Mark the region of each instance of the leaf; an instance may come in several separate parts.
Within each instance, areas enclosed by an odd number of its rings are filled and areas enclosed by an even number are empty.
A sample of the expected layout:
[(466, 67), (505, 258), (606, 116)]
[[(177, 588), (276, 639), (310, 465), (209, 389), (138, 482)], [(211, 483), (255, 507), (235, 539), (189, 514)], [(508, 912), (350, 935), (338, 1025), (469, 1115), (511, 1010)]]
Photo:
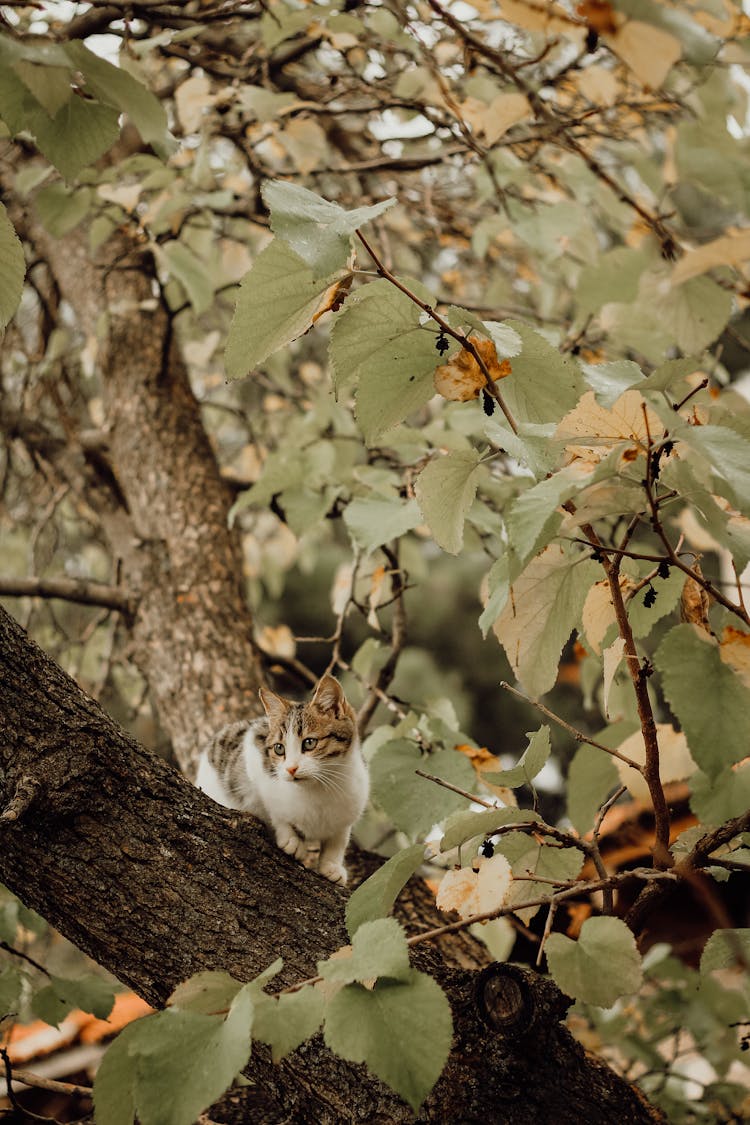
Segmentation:
[(450, 1006), (444, 993), (432, 978), (413, 969), (405, 981), (379, 980), (371, 991), (358, 984), (347, 985), (334, 996), (328, 1005), (324, 1033), (326, 1045), (344, 1059), (368, 1065), (368, 1069), (408, 1102), (416, 1112), (439, 1077), (448, 1058), (452, 1036), (452, 1023)]
[(225, 355), (227, 374), (232, 378), (241, 378), (270, 355), (307, 331), (312, 325), (314, 316), (334, 278), (315, 279), (311, 270), (282, 240), (274, 239), (259, 255), (241, 283), (234, 317), (229, 331)]
[(399, 980), (406, 980), (410, 974), (409, 951), (405, 934), (399, 923), (394, 918), (380, 918), (362, 924), (353, 936), (350, 956), (334, 958), (318, 963), (318, 974), (326, 980), (348, 984), (357, 981), (362, 983), (375, 979), (385, 978)]
[(690, 783), (691, 791), (690, 805), (692, 810), (702, 823), (709, 825), (719, 825), (735, 817), (743, 815), (750, 806), (750, 764), (727, 767), (716, 775), (711, 777), (699, 770), (692, 775)]
[(562, 355), (538, 333), (519, 321), (511, 320), (506, 323), (521, 337), (523, 348), (521, 354), (513, 360), (513, 377), (503, 386), (503, 397), (518, 423), (534, 423), (557, 422), (576, 405), (584, 389), (580, 369), (571, 357)]
[(9, 1014), (17, 1012), (20, 1005), (26, 979), (19, 970), (9, 964), (0, 969), (0, 1016), (5, 1017)]
[(277, 1063), (317, 1032), (323, 1022), (325, 1001), (323, 996), (316, 988), (306, 987), (295, 992), (256, 998), (253, 1025), (253, 1037), (271, 1046), (272, 1062)]
[(347, 902), (346, 911), (346, 924), (349, 933), (352, 937), (363, 924), (388, 914), (400, 892), (411, 877), (424, 862), (424, 845), (415, 844), (395, 854), (355, 890)]
[(251, 1048), (250, 1034), (253, 1011), (252, 984), (245, 986), (236, 994), (227, 1017), (170, 1009), (136, 1022), (125, 1029), (106, 1054), (95, 1079), (94, 1100), (98, 1125), (130, 1125), (136, 1112), (141, 1125), (191, 1125), (203, 1110), (222, 1094), (247, 1062)]
[(419, 524), (422, 518), (416, 500), (411, 500), (405, 503), (399, 499), (383, 499), (368, 496), (354, 499), (347, 505), (343, 517), (353, 543), (369, 553), (376, 548), (402, 536)]
[(456, 911), (463, 920), (475, 915), (497, 911), (502, 908), (512, 881), (510, 864), (504, 855), (499, 853), (489, 858), (482, 858), (478, 872), (470, 866), (448, 871), (441, 880), (436, 897), (436, 905), (442, 912)]
[[(334, 381), (337, 387), (354, 378), (359, 380), (356, 399), (357, 417), (367, 443), (372, 444), (387, 430), (405, 419), (434, 395), (433, 374), (439, 357), (435, 350), (436, 332), (421, 324), (419, 308), (406, 296), (385, 280), (377, 280), (355, 292), (335, 322), (331, 334), (330, 355), (334, 370)], [(417, 283), (407, 282), (411, 288), (418, 288)]]
[[(487, 386), (485, 377), (474, 355), (462, 345), (459, 350), (448, 363), (436, 367), (434, 374), (434, 390), (447, 400), (463, 402), (470, 401), (478, 398), (481, 390)], [(484, 362), (493, 381), (497, 381), (510, 375), (512, 370), (510, 361), (506, 359), (499, 361), (493, 340), (480, 339), (476, 334), (471, 334), (468, 338), (474, 346)]]
[(84, 75), (87, 91), (103, 103), (127, 114), (145, 142), (150, 145), (162, 159), (166, 159), (178, 146), (169, 132), (165, 107), (155, 95), (127, 71), (110, 63), (86, 48), (82, 42), (73, 41), (64, 45), (65, 54)]
[[(602, 306), (611, 302), (632, 302), (637, 296), (640, 279), (651, 258), (649, 250), (635, 249), (627, 247), (618, 247), (601, 255), (594, 265), (584, 267), (579, 275), (576, 298), (581, 315), (597, 312)], [(590, 365), (586, 365), (587, 371)]]
[(72, 70), (63, 66), (44, 65), (24, 59), (18, 59), (13, 65), (13, 70), (50, 117), (54, 117), (62, 106), (67, 102), (73, 93), (71, 85)]
[(614, 362), (583, 365), (584, 374), (588, 385), (593, 391), (598, 404), (608, 409), (612, 407), (625, 391), (644, 381), (643, 373), (638, 365), (632, 361), (626, 360), (621, 360)]
[(556, 509), (585, 487), (588, 469), (579, 462), (563, 469), (523, 492), (513, 501), (506, 515), (506, 528), (512, 552), (512, 577), (516, 577), (534, 555), (547, 546), (557, 533), (564, 515)]
[(672, 275), (672, 282), (676, 285), (710, 270), (722, 266), (738, 266), (750, 259), (750, 229), (739, 230), (730, 228), (727, 234), (688, 251), (675, 266)]
[(634, 993), (639, 989), (642, 979), (641, 959), (636, 946), (634, 935), (622, 920), (612, 917), (591, 917), (584, 922), (577, 942), (559, 933), (550, 934), (545, 949), (550, 973), (562, 991), (576, 999), (603, 1007), (608, 1008), (621, 996)]
[(530, 810), (499, 806), (499, 807), (478, 812), (469, 811), (457, 813), (450, 817), (440, 844), (440, 851), (444, 853), (478, 836), (485, 837), (490, 836), (500, 828), (510, 824), (529, 823), (539, 820), (538, 814)]
[[(574, 827), (582, 835), (592, 829), (597, 814), (607, 797), (618, 784), (619, 780), (613, 758), (595, 747), (584, 745), (578, 749), (569, 766), (567, 789), (567, 813)], [(603, 735), (597, 735), (597, 740), (604, 742)]]
[(661, 432), (659, 418), (648, 406), (639, 391), (630, 389), (624, 392), (610, 410), (599, 405), (592, 391), (587, 391), (573, 410), (560, 421), (554, 437), (564, 443), (570, 457), (594, 464), (598, 463), (616, 447), (626, 445), (622, 455), (629, 460), (636, 454), (645, 456), (649, 433), (653, 436)]
[(0, 331), (4, 330), (16, 311), (21, 298), (26, 268), (23, 248), (4, 207), (0, 202)]
[[(696, 765), (691, 756), (684, 731), (677, 731), (669, 724), (656, 724), (656, 730), (659, 746), (659, 774), (662, 784), (686, 779), (695, 771)], [(615, 764), (622, 784), (626, 785), (633, 797), (647, 805), (652, 803), (648, 787), (643, 775), (620, 760), (615, 758)], [(642, 732), (638, 730), (623, 741), (618, 748), (620, 753), (641, 765), (646, 763), (646, 750)]]
[(654, 662), (661, 675), (664, 695), (685, 733), (692, 757), (706, 774), (715, 778), (724, 767), (745, 758), (750, 740), (750, 691), (733, 671), (722, 660), (717, 642), (702, 630), (689, 624), (681, 624), (672, 629), (663, 639), (654, 656)]
[(235, 996), (245, 986), (224, 971), (205, 970), (197, 973), (177, 987), (170, 996), (167, 1003), (176, 1009), (207, 1014), (218, 1014), (229, 1008)]
[(269, 180), (263, 185), (261, 194), (271, 214), (271, 228), (278, 237), (284, 240), (313, 271), (315, 276), (331, 274), (345, 266), (350, 255), (351, 237), (357, 229), (378, 216), (397, 202), (393, 197), (371, 206), (362, 207), (348, 211), (301, 186), (277, 180)]
[(38, 191), (34, 199), (34, 207), (42, 223), (49, 233), (56, 237), (61, 237), (73, 230), (83, 220), (90, 210), (92, 200), (90, 188), (69, 189), (64, 183), (58, 181), (50, 184)]
[(106, 1019), (112, 1008), (115, 999), (112, 987), (105, 979), (92, 975), (73, 980), (50, 975), (49, 983), (35, 994), (32, 1001), (32, 1010), (37, 1017), (47, 1023), (57, 1026), (72, 1009), (78, 1008), (91, 1013), (98, 1019)]
[(54, 119), (43, 120), (40, 115), (32, 121), (31, 127), (40, 150), (55, 166), (68, 181), (73, 180), (82, 169), (93, 164), (112, 146), (119, 136), (119, 120), (117, 111), (100, 103), (73, 97), (63, 105)]
[(504, 648), (516, 676), (533, 697), (542, 695), (555, 684), (561, 650), (579, 621), (585, 598), (599, 572), (596, 564), (559, 545), (551, 545), (533, 559), (511, 586), (511, 597), (492, 628)]
[(682, 56), (682, 47), (680, 41), (670, 33), (652, 24), (636, 20), (628, 20), (613, 34), (607, 37), (607, 44), (627, 65), (646, 88), (656, 90), (662, 85), (672, 67)]
[(477, 486), (477, 471), (480, 459), (475, 451), (458, 450), (430, 461), (418, 477), (415, 486), (415, 494), (424, 519), (438, 545), (449, 553), (458, 554), (463, 546), (463, 529), (466, 516), (475, 498)]
[(720, 335), (732, 313), (732, 294), (707, 277), (702, 276), (691, 279), (672, 289), (653, 309), (664, 330), (669, 333), (682, 351), (691, 354), (700, 353)]
[(396, 826), (413, 838), (419, 834), (427, 831), (451, 812), (465, 804), (466, 798), (418, 776), (414, 772), (418, 767), (465, 790), (470, 790), (474, 782), (473, 770), (464, 756), (452, 750), (442, 750), (424, 757), (414, 743), (404, 739), (395, 739), (387, 742), (376, 752), (370, 764), (373, 799), (391, 818)]
[(710, 936), (702, 952), (700, 963), (700, 973), (705, 974), (720, 969), (726, 969), (738, 966), (746, 971), (750, 960), (750, 929), (746, 928), (716, 929)]
[(170, 274), (180, 282), (196, 314), (200, 315), (211, 306), (214, 294), (214, 287), (205, 262), (201, 261), (184, 243), (177, 240), (171, 240), (158, 246), (159, 257), (164, 263)]
[(532, 733), (527, 733), (529, 743), (520, 760), (514, 767), (495, 773), (487, 773), (483, 779), (494, 785), (505, 786), (512, 788), (525, 784), (529, 784), (545, 765), (551, 753), (550, 728), (543, 724), (538, 730)]
[[(716, 477), (728, 487), (730, 497), (743, 512), (750, 514), (750, 444), (747, 437), (728, 426), (712, 425), (698, 426), (685, 425), (679, 429), (679, 437), (696, 452), (707, 459)], [(717, 481), (716, 488), (721, 490), (721, 485)]]
[[(525, 906), (549, 895), (551, 890), (549, 880), (572, 884), (579, 874), (583, 863), (583, 854), (575, 848), (561, 848), (539, 842), (523, 833), (519, 832), (503, 836), (495, 847), (496, 852), (502, 852), (511, 863), (514, 877), (525, 876), (512, 884), (507, 903), (526, 923), (540, 910), (540, 905)], [(534, 876), (540, 877), (537, 882)]]

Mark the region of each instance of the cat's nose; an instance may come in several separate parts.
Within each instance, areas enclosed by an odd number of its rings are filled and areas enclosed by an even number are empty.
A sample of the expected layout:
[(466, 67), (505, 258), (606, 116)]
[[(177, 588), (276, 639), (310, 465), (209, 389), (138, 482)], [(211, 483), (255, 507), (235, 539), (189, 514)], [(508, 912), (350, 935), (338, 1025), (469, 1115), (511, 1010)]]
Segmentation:
[(288, 774), (292, 777), (294, 777), (298, 769), (298, 765), (291, 765), (286, 767)]

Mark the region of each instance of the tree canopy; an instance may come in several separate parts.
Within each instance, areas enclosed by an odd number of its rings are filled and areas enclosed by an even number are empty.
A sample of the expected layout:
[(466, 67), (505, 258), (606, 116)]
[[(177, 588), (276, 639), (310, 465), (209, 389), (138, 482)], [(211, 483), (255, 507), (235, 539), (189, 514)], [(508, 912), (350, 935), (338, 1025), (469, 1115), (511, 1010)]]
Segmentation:
[[(163, 778), (158, 766), (7, 627), (2, 791), (9, 847), (0, 874), (12, 891), (164, 1010), (126, 1030), (107, 1052), (94, 1087), (98, 1125), (189, 1125), (266, 1045), (285, 1082), (300, 1085), (293, 1052), (309, 1050), (340, 1100), (362, 1064), (402, 1100), (367, 1078), (361, 1113), (388, 1097), (388, 1120), (445, 1120), (469, 1040), (444, 940), (455, 933), (471, 966), (509, 959), (520, 931), (603, 1055), (675, 1121), (730, 1120), (746, 1100), (749, 936), (731, 888), (747, 888), (750, 829), (750, 522), (748, 16), (735, 0), (559, 0), (164, 2), (0, 4), (0, 276), (2, 472), (0, 595), (37, 641), (131, 734), (190, 773), (203, 740), (226, 721), (258, 714), (257, 687), (269, 677), (303, 693), (327, 667), (342, 679), (357, 711), (374, 799), (357, 838), (386, 861), (346, 899), (275, 852), (258, 830), (247, 877), (264, 923), (249, 954), (231, 945), (240, 905), (216, 907), (227, 961), (215, 963), (204, 939), (141, 977), (93, 919), (96, 903), (67, 898), (62, 850), (45, 886), (22, 856), (64, 837), (77, 865), (100, 862), (66, 835), (71, 815), (101, 829), (125, 775), (157, 812), (144, 813), (155, 843), (182, 851), (177, 808), (198, 836), (214, 825), (219, 886), (230, 887), (228, 816)], [(46, 977), (12, 955), (0, 978), (3, 1011), (29, 1008), (52, 1023), (73, 1005), (106, 1010), (101, 982)], [(646, 811), (654, 838), (642, 864), (614, 868), (602, 850), (603, 833), (628, 801)], [(702, 920), (698, 945), (682, 960), (654, 938), (653, 913), (683, 895)], [(274, 961), (270, 903), (279, 908), (278, 878), (300, 911), (306, 894), (334, 919), (318, 943), (291, 921)], [(154, 867), (142, 905), (158, 901), (152, 939), (180, 908), (159, 895), (165, 872)], [(10, 947), (34, 917), (9, 898), (0, 935)], [(419, 871), (440, 882), (408, 921)], [(88, 769), (110, 797), (94, 802)], [(701, 1072), (680, 1069), (684, 1052), (701, 1061)]]

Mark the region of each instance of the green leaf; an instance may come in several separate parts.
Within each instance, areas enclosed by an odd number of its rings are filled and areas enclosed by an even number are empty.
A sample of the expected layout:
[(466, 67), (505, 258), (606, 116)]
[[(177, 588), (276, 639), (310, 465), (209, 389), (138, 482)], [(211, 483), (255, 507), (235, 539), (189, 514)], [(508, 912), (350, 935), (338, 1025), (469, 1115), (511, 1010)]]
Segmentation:
[(361, 983), (376, 978), (404, 980), (410, 975), (409, 951), (404, 930), (394, 918), (380, 918), (362, 924), (353, 936), (351, 956), (337, 957), (318, 963), (318, 974), (327, 980), (348, 984), (356, 981)]
[(15, 941), (18, 924), (18, 911), (19, 903), (15, 900), (4, 902), (0, 908), (0, 941), (4, 941), (9, 944), (13, 945)]
[(88, 214), (91, 204), (91, 190), (87, 188), (71, 189), (58, 180), (39, 190), (34, 199), (34, 206), (44, 227), (55, 237), (61, 237), (73, 230)]
[(315, 279), (311, 270), (282, 240), (274, 239), (258, 256), (241, 283), (234, 316), (229, 332), (225, 354), (226, 370), (230, 378), (241, 378), (270, 355), (307, 331), (311, 326), (324, 294), (335, 278)]
[(716, 775), (710, 777), (702, 771), (695, 772), (690, 779), (691, 796), (690, 801), (691, 809), (703, 824), (718, 826), (735, 817), (743, 815), (750, 806), (750, 764), (733, 768), (727, 767)]
[(597, 402), (607, 409), (611, 408), (625, 391), (644, 381), (643, 373), (638, 365), (632, 361), (620, 360), (615, 362), (595, 364), (584, 364), (583, 369), (587, 385), (594, 391)]
[(245, 986), (223, 971), (205, 970), (194, 975), (175, 989), (169, 997), (168, 1004), (176, 1009), (207, 1014), (217, 1014), (229, 1008), (235, 996)]
[(112, 146), (119, 136), (119, 114), (114, 108), (73, 96), (59, 111), (54, 119), (43, 120), (41, 116), (36, 116), (30, 126), (40, 150), (58, 169), (67, 181), (73, 180), (83, 168), (91, 166)]
[(183, 242), (173, 240), (161, 244), (158, 248), (159, 257), (164, 263), (172, 276), (180, 282), (196, 314), (200, 315), (208, 309), (213, 301), (214, 289), (207, 267)]
[(326, 1045), (341, 1057), (354, 1062), (364, 1062), (370, 1071), (386, 1083), (416, 1111), (439, 1078), (449, 1054), (452, 1036), (451, 1005), (434, 979), (413, 969), (405, 981), (378, 981), (372, 991), (357, 984), (346, 985), (329, 1001), (324, 1032)]
[(586, 595), (599, 576), (597, 565), (566, 547), (554, 544), (533, 559), (512, 585), (512, 595), (492, 629), (502, 644), (517, 677), (531, 695), (536, 697), (551, 689), (556, 680), (560, 653), (579, 621)]
[(631, 994), (639, 989), (642, 979), (642, 967), (634, 936), (622, 920), (612, 917), (593, 917), (584, 921), (578, 940), (574, 941), (561, 934), (550, 934), (545, 949), (549, 970), (561, 990), (574, 998), (602, 1007), (609, 1007), (621, 996)]
[(169, 132), (166, 111), (161, 101), (127, 71), (110, 63), (92, 52), (81, 41), (72, 41), (64, 45), (65, 53), (84, 76), (87, 91), (103, 103), (127, 114), (145, 142), (151, 145), (156, 153), (165, 160), (176, 149), (177, 144)]
[(444, 750), (423, 756), (414, 743), (404, 739), (395, 739), (387, 742), (377, 751), (370, 764), (373, 798), (391, 818), (397, 827), (412, 837), (426, 831), (454, 810), (465, 805), (466, 798), (416, 775), (414, 771), (419, 768), (465, 790), (471, 790), (474, 784), (474, 772), (465, 756), (453, 750)]
[(532, 557), (549, 544), (559, 529), (563, 516), (557, 509), (585, 486), (579, 466), (571, 465), (521, 493), (512, 504), (506, 516), (506, 528), (512, 551), (512, 561), (511, 578), (517, 577)]
[(520, 760), (514, 767), (491, 774), (483, 774), (484, 778), (489, 784), (514, 788), (526, 784), (530, 784), (546, 763), (551, 753), (550, 731), (548, 726), (542, 725), (535, 733), (527, 732), (529, 743)]
[(642, 390), (665, 391), (675, 383), (700, 368), (700, 360), (696, 357), (690, 356), (666, 361), (656, 367), (654, 371), (647, 377), (638, 389)]
[[(570, 763), (567, 787), (567, 814), (578, 833), (584, 834), (593, 828), (596, 815), (609, 794), (621, 784), (613, 759), (602, 751), (590, 746), (583, 745), (578, 750)], [(619, 729), (612, 746), (615, 746), (636, 728), (628, 726), (628, 730), (623, 733)], [(597, 741), (605, 741), (601, 735), (597, 735)]]
[(490, 836), (500, 828), (510, 824), (531, 823), (539, 820), (539, 815), (531, 810), (500, 806), (479, 812), (465, 811), (459, 812), (450, 817), (440, 844), (440, 852), (447, 852), (473, 838)]
[(654, 656), (654, 662), (662, 677), (662, 686), (665, 697), (684, 730), (692, 757), (705, 773), (714, 778), (727, 766), (745, 758), (750, 740), (750, 691), (730, 667), (722, 661), (717, 641), (695, 626), (681, 623), (665, 636)]
[(363, 497), (352, 500), (347, 506), (343, 517), (353, 543), (369, 553), (376, 548), (405, 534), (419, 524), (422, 519), (417, 502), (413, 499), (405, 503), (399, 499), (390, 500), (373, 497)]
[(477, 470), (480, 459), (478, 453), (471, 451), (454, 451), (430, 461), (418, 477), (415, 486), (416, 497), (424, 519), (438, 545), (451, 554), (458, 554), (463, 546), (464, 523), (467, 514), (475, 498), (477, 486)]
[(717, 338), (724, 328), (732, 313), (733, 301), (732, 294), (708, 277), (694, 277), (681, 285), (673, 287), (654, 310), (662, 325), (683, 352), (691, 354), (701, 352)]
[[(634, 636), (639, 638), (648, 636), (656, 623), (675, 609), (680, 599), (686, 576), (679, 568), (673, 567), (667, 578), (656, 577), (653, 581), (653, 587), (657, 595), (655, 603), (648, 608), (644, 603), (642, 594), (629, 599), (626, 604), (627, 614)], [(644, 575), (649, 572), (648, 566), (644, 566), (643, 571)]]
[(308, 986), (296, 992), (273, 996), (263, 995), (255, 998), (255, 1011), (253, 1023), (253, 1037), (269, 1045), (274, 1063), (278, 1062), (318, 1031), (323, 1021), (325, 1004), (323, 995), (315, 988)]
[(21, 298), (26, 269), (23, 247), (15, 231), (4, 206), (0, 202), (0, 331), (4, 330), (16, 311)]
[(521, 322), (512, 320), (507, 322), (520, 336), (524, 345), (521, 355), (512, 360), (512, 375), (502, 381), (503, 397), (518, 423), (536, 423), (557, 422), (576, 405), (585, 389), (580, 370), (572, 357), (563, 355), (538, 333)]
[(271, 228), (276, 235), (284, 240), (314, 272), (315, 276), (327, 275), (345, 266), (350, 253), (351, 237), (356, 230), (395, 204), (396, 199), (389, 199), (373, 205), (348, 211), (301, 186), (271, 179), (263, 185), (262, 196), (271, 213)]
[(386, 916), (390, 911), (401, 890), (424, 861), (424, 845), (415, 844), (397, 853), (356, 889), (348, 900), (346, 908), (346, 923), (349, 934), (353, 936), (364, 923)]
[(704, 974), (719, 969), (726, 969), (738, 964), (745, 969), (750, 962), (750, 928), (716, 929), (709, 938), (703, 950), (700, 962), (700, 972)]
[(129, 1054), (130, 1043), (138, 1038), (143, 1020), (137, 1020), (124, 1028), (106, 1051), (98, 1068), (95, 1076), (93, 1097), (96, 1120), (100, 1125), (133, 1125), (135, 1117), (135, 1058)]
[(50, 117), (54, 117), (67, 102), (73, 93), (71, 84), (72, 68), (44, 65), (24, 59), (20, 59), (13, 64), (13, 70)]
[(576, 298), (581, 315), (595, 312), (609, 302), (629, 302), (636, 299), (640, 278), (652, 255), (650, 250), (633, 249), (625, 247), (619, 247), (601, 255), (595, 265), (585, 267), (581, 272), (576, 292)]
[[(120, 1036), (105, 1057), (95, 1080), (94, 1098), (98, 1125), (130, 1125), (134, 1109), (142, 1125), (191, 1125), (202, 1111), (222, 1094), (245, 1065), (250, 1055), (253, 1003), (249, 984), (238, 992), (226, 1017), (169, 1009), (137, 1022), (126, 1029), (127, 1037)], [(114, 1050), (115, 1056), (105, 1069), (105, 1064)]]
[(31, 1006), (35, 1016), (56, 1027), (72, 1009), (79, 1008), (94, 1015), (97, 1019), (106, 1019), (112, 1008), (114, 1001), (114, 995), (111, 985), (101, 977), (89, 976), (74, 980), (51, 976), (48, 984), (34, 995)]
[[(435, 350), (436, 330), (421, 324), (421, 311), (409, 298), (384, 279), (365, 286), (350, 297), (332, 329), (330, 351), (336, 385), (341, 386), (351, 378), (359, 378), (356, 400), (356, 411), (366, 442), (371, 445), (388, 429), (402, 421), (428, 401), (435, 394), (433, 377), (439, 358)], [(406, 279), (410, 288), (422, 291), (422, 287)], [(451, 347), (447, 356), (457, 349)]]
[[(513, 876), (523, 876), (524, 878), (512, 883), (506, 902), (527, 922), (540, 909), (539, 905), (526, 907), (524, 905), (549, 895), (551, 891), (549, 880), (572, 883), (580, 873), (584, 857), (577, 848), (562, 848), (549, 844), (540, 844), (523, 832), (505, 834), (495, 847), (495, 851), (505, 856), (511, 864)], [(538, 881), (528, 876), (539, 876)]]
[(679, 437), (698, 453), (707, 459), (715, 475), (719, 478), (716, 489), (721, 490), (721, 482), (726, 482), (729, 494), (728, 498), (736, 503), (737, 507), (746, 514), (750, 514), (750, 442), (746, 436), (728, 426), (710, 425), (694, 426), (686, 425), (680, 428)]
[(486, 581), (487, 587), (487, 599), (478, 623), (484, 638), (501, 614), (507, 603), (510, 592), (510, 585), (509, 570), (510, 556), (508, 552), (499, 558), (493, 565), (487, 575)]
[(12, 1013), (17, 1012), (21, 1001), (22, 993), (25, 982), (25, 976), (13, 966), (7, 965), (0, 970), (0, 1018)]

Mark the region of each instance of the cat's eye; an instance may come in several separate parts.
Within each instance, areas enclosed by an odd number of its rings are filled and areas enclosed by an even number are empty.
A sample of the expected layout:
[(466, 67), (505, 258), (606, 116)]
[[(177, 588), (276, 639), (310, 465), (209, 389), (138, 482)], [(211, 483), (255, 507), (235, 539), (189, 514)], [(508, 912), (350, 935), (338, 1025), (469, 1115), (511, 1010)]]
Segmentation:
[(273, 752), (278, 756), (284, 756), (285, 752), (285, 746), (281, 743), (277, 743), (272, 746)]
[(318, 739), (314, 737), (306, 737), (302, 742), (302, 751), (309, 751), (313, 749), (317, 744)]

